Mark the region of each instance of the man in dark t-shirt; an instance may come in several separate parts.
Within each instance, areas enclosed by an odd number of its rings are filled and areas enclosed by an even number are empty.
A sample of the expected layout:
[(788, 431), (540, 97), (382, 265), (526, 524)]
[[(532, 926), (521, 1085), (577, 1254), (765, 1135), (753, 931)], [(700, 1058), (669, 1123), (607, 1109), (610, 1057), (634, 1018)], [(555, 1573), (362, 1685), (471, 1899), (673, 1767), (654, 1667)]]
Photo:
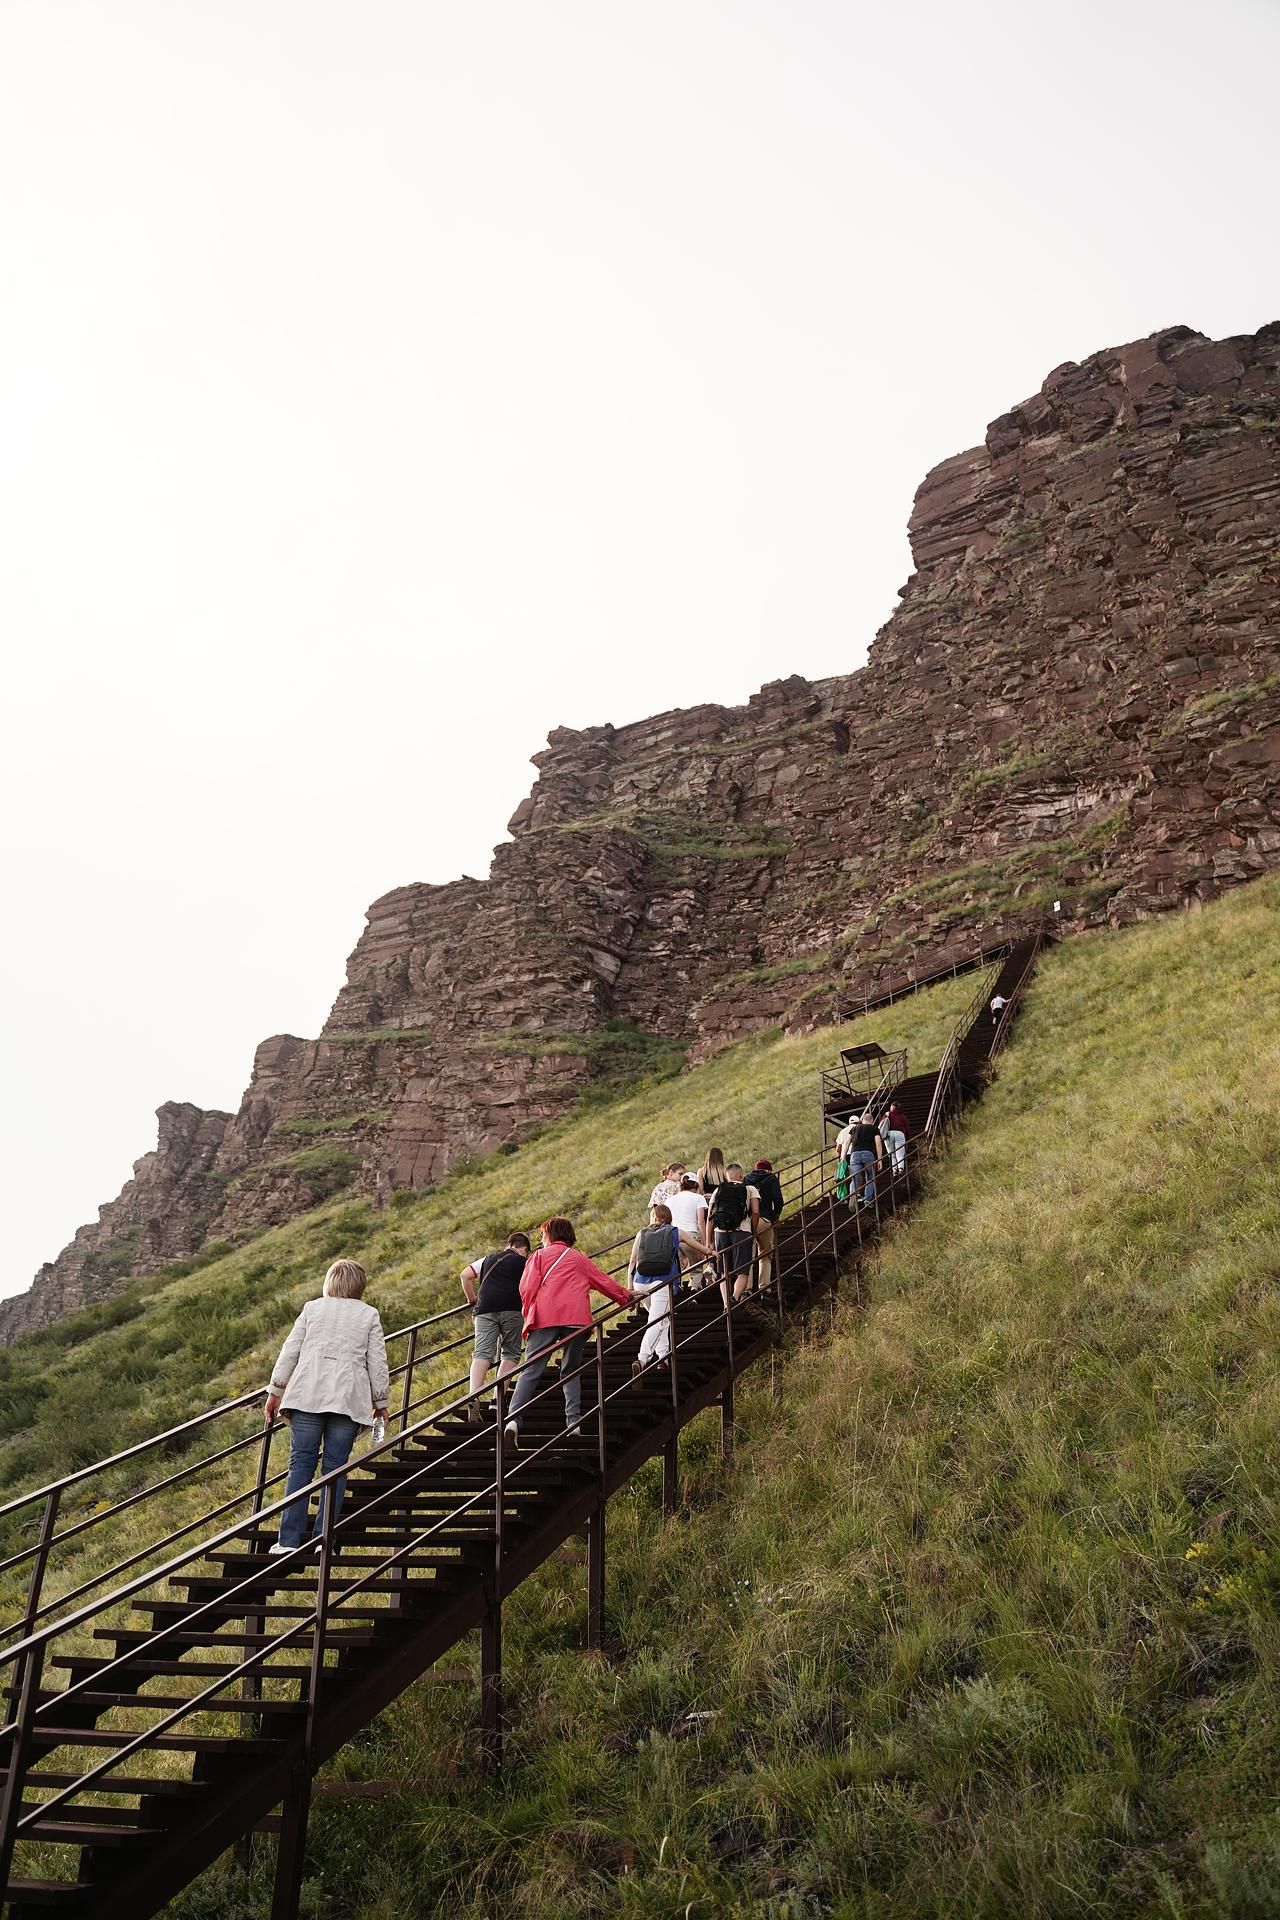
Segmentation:
[(511, 1233), (504, 1249), (474, 1259), (461, 1271), (460, 1282), (464, 1295), (475, 1311), (475, 1345), (470, 1370), (468, 1420), (477, 1425), (482, 1417), (479, 1395), (484, 1386), (490, 1367), (501, 1349), (498, 1378), (511, 1373), (520, 1363), (523, 1315), (519, 1289), (525, 1263), (530, 1251), (530, 1241), (524, 1233)]
[(866, 1110), (854, 1125), (850, 1158), (852, 1185), (850, 1197), (850, 1208), (858, 1203), (861, 1186), (861, 1205), (865, 1208), (873, 1206), (875, 1201), (875, 1172), (883, 1159), (884, 1143), (870, 1111)]

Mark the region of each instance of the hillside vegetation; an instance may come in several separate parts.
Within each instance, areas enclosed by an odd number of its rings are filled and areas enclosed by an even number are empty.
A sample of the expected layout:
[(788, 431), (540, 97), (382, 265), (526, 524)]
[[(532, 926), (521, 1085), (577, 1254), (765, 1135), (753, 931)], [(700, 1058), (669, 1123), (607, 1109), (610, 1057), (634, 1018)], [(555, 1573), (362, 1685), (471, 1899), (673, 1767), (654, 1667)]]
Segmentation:
[[(1257, 1920), (1280, 1913), (1280, 1558), (1276, 1434), (1280, 1411), (1280, 883), (1262, 881), (1201, 915), (1069, 943), (1045, 957), (999, 1078), (935, 1173), (928, 1197), (874, 1261), (866, 1312), (842, 1308), (833, 1335), (791, 1352), (779, 1407), (762, 1378), (740, 1395), (743, 1437), (733, 1471), (721, 1469), (709, 1420), (685, 1439), (686, 1509), (664, 1524), (653, 1469), (610, 1505), (609, 1630), (620, 1650), (608, 1663), (583, 1656), (583, 1569), (557, 1564), (526, 1585), (506, 1612), (511, 1765), (492, 1786), (478, 1771), (471, 1682), (415, 1688), (340, 1759), (343, 1772), (401, 1782), (398, 1799), (317, 1809), (310, 1911), (376, 1920), (439, 1911), (459, 1916), (846, 1917), (1161, 1915), (1177, 1920)], [(264, 1883), (234, 1872), (209, 1876), (174, 1912), (247, 1916), (263, 1910)]]
[[(562, 1211), (576, 1220), (583, 1245), (597, 1248), (635, 1230), (660, 1166), (677, 1153), (699, 1158), (711, 1140), (742, 1157), (765, 1154), (779, 1163), (815, 1148), (819, 1133), (817, 1069), (864, 1030), (857, 1024), (801, 1037), (757, 1036), (690, 1074), (643, 1083), (628, 1095), (561, 1122), (518, 1151), (456, 1173), (427, 1195), (402, 1194), (381, 1214), (365, 1199), (342, 1198), (235, 1250), (134, 1283), (114, 1300), (0, 1351), (0, 1498), (88, 1463), (266, 1382), (278, 1347), (303, 1300), (317, 1292), (327, 1262), (347, 1254), (365, 1263), (387, 1331), (461, 1300), (456, 1275), (469, 1258), (501, 1242), (510, 1229)], [(241, 1454), (216, 1475), (128, 1515), (51, 1569), (49, 1591), (55, 1594), (252, 1481), (252, 1464)], [(919, 1065), (935, 1062), (974, 982), (963, 978), (901, 1003), (866, 1025), (885, 1046), (906, 1046)], [(195, 1439), (201, 1453), (261, 1426), (255, 1406)], [(155, 1480), (163, 1470), (154, 1457), (119, 1473), (114, 1491)], [(0, 1530), (0, 1547), (29, 1538), (39, 1511), (35, 1508)], [(98, 1482), (63, 1501), (64, 1522), (104, 1496)], [(0, 1607), (16, 1607), (25, 1571), (0, 1580)], [(274, 1465), (282, 1468), (287, 1452), (283, 1436), (275, 1442)], [(466, 1374), (465, 1353), (440, 1374)]]

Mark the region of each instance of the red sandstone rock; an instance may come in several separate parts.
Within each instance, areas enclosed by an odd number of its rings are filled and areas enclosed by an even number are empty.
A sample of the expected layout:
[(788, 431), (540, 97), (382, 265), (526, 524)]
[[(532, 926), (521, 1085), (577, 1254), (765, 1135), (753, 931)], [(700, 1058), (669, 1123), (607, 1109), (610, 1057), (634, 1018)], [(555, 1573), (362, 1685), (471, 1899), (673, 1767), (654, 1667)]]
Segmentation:
[(235, 1118), (162, 1108), (160, 1149), (23, 1297), (0, 1305), (0, 1338), (46, 1321), (215, 1237), (289, 1216), (348, 1176), (378, 1194), (438, 1180), (462, 1150), (485, 1151), (566, 1110), (591, 1072), (586, 1038), (612, 1019), (688, 1041), (699, 1054), (764, 1024), (811, 1025), (854, 1007), (883, 983), (957, 956), (1062, 897), (1068, 924), (1117, 924), (1201, 901), (1280, 862), (1280, 323), (1252, 337), (1216, 343), (1178, 327), (1054, 370), (1038, 393), (993, 423), (982, 445), (943, 462), (921, 484), (909, 522), (916, 571), (862, 671), (812, 684), (796, 674), (754, 694), (744, 709), (703, 706), (627, 726), (553, 731), (487, 880), (401, 887), (375, 903), (322, 1036), (265, 1041)]

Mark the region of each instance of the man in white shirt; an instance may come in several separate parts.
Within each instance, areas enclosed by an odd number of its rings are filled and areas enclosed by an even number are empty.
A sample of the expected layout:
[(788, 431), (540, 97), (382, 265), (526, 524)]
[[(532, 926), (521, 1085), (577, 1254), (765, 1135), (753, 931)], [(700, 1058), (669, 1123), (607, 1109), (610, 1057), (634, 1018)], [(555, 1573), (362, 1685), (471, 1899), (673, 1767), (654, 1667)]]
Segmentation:
[[(678, 1190), (666, 1204), (671, 1212), (673, 1223), (678, 1228), (682, 1264), (692, 1287), (706, 1284), (706, 1268), (700, 1264), (710, 1256), (711, 1250), (707, 1228), (707, 1200), (698, 1190), (696, 1179), (685, 1172)], [(698, 1262), (697, 1272), (689, 1271)]]

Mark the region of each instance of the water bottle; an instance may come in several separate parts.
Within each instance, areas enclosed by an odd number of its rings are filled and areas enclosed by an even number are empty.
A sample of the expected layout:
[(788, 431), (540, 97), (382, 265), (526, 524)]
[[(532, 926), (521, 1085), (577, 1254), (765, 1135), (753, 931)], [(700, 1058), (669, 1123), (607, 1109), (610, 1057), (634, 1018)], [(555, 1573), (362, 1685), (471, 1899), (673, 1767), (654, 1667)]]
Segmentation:
[(387, 1424), (385, 1417), (379, 1413), (375, 1419), (372, 1429), (370, 1443), (371, 1450), (377, 1448), (385, 1441)]

